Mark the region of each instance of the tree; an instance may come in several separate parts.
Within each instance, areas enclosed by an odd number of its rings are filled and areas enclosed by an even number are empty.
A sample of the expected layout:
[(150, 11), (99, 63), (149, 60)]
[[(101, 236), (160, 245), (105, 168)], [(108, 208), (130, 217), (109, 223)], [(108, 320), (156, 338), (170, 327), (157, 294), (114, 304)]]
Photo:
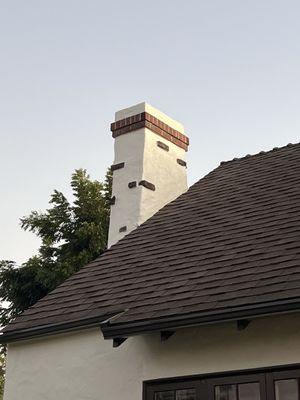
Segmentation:
[(41, 245), (37, 254), (19, 267), (12, 261), (0, 260), (0, 297), (9, 306), (2, 306), (0, 313), (1, 326), (7, 323), (47, 294), (80, 268), (101, 254), (107, 246), (112, 175), (109, 169), (104, 182), (92, 181), (85, 170), (79, 169), (72, 175), (71, 184), (74, 200), (71, 204), (62, 193), (56, 190), (51, 196), (50, 203), (51, 207), (44, 212), (32, 211), (29, 216), (21, 218), (21, 227), (36, 234), (41, 240)]

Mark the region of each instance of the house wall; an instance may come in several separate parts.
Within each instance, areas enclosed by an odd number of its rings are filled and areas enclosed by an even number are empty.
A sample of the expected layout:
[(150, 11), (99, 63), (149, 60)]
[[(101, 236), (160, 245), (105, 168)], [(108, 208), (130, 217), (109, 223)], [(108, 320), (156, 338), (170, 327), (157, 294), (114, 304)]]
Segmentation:
[(35, 340), (9, 344), (5, 394), (4, 400), (94, 400), (98, 399), (113, 400), (141, 400), (143, 380), (167, 377), (246, 369), (296, 363), (300, 363), (300, 314), (289, 315), (253, 320), (246, 330), (238, 331), (235, 323), (190, 328), (179, 331), (166, 342), (161, 343), (159, 334), (146, 335), (130, 338), (118, 348), (113, 348), (111, 340), (104, 340), (99, 329), (93, 329)]

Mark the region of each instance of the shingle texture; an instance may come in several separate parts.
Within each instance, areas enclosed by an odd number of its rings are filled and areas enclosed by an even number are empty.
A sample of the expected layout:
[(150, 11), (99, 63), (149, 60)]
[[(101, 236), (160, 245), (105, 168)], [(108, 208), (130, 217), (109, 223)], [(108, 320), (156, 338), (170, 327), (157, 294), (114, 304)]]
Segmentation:
[(217, 168), (191, 187), (188, 191), (162, 209), (146, 222), (73, 276), (25, 312), (5, 329), (8, 332), (95, 316), (101, 316), (119, 310), (128, 310), (115, 320), (115, 324), (135, 321), (145, 321), (194, 313), (221, 312), (243, 306), (256, 306), (275, 301), (299, 301), (300, 297), (300, 143), (223, 163)]

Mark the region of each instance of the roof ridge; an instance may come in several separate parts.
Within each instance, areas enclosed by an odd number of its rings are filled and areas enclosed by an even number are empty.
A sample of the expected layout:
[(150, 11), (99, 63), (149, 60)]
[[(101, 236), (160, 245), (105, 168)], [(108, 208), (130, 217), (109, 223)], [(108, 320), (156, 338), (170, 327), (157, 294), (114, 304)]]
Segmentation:
[(296, 142), (298, 143), (288, 143), (287, 145), (280, 147), (275, 147), (270, 150), (265, 151), (263, 150), (257, 153), (253, 154), (248, 154), (244, 156), (240, 157), (236, 157), (230, 160), (225, 161), (221, 161), (219, 165), (223, 165), (229, 163), (236, 162), (234, 161), (239, 161), (262, 155), (264, 155), (277, 151), (284, 149), (288, 147), (293, 147), (299, 145), (300, 145), (300, 142)]

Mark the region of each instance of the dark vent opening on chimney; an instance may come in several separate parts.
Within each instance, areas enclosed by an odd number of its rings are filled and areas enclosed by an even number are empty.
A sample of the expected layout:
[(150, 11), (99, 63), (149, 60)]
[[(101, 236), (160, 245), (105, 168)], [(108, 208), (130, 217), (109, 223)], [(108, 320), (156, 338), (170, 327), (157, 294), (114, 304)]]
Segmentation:
[(166, 151), (169, 151), (169, 146), (164, 143), (160, 141), (157, 141), (157, 146)]
[(111, 166), (111, 170), (114, 171), (119, 169), (124, 168), (125, 164), (124, 162), (116, 164), (115, 164)]
[(133, 182), (129, 182), (128, 185), (129, 188), (133, 188), (137, 186), (137, 182), (135, 181), (131, 181)]
[(143, 180), (139, 182), (139, 186), (140, 185), (144, 187), (153, 191), (155, 191), (155, 185), (145, 180)]
[(177, 163), (182, 166), (186, 167), (187, 163), (183, 160), (179, 159), (177, 159)]
[(119, 228), (119, 232), (123, 232), (127, 231), (127, 226), (123, 226)]

